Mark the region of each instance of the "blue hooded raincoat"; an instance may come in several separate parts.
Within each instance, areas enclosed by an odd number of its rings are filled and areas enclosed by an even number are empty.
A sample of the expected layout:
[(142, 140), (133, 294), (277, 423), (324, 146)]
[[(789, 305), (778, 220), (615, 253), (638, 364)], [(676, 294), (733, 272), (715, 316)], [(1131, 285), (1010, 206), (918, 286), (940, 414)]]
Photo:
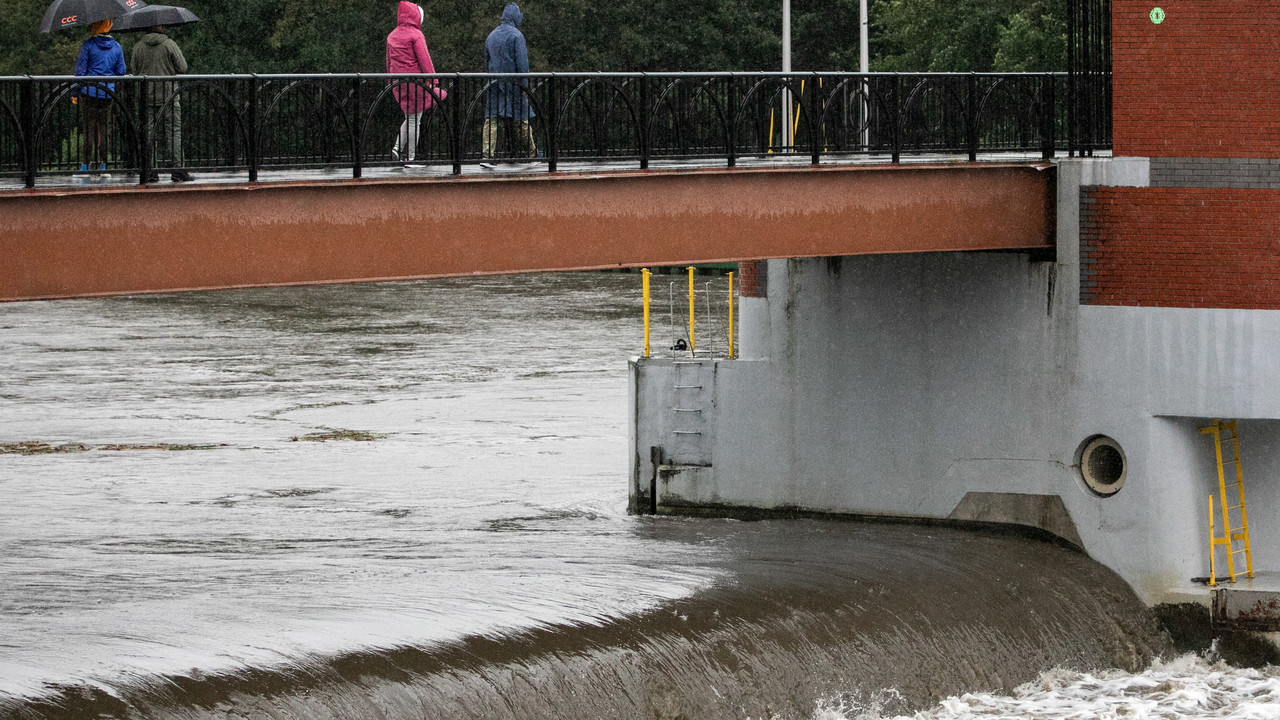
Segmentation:
[[(524, 18), (517, 4), (512, 2), (505, 6), (500, 24), (488, 36), (485, 43), (486, 62), (489, 73), (529, 73), (529, 66), (525, 39), (519, 28)], [(519, 87), (527, 87), (527, 81), (508, 81), (491, 84), (487, 96), (485, 116), (517, 119), (525, 122), (535, 115), (526, 96)]]
[[(106, 76), (125, 75), (126, 69), (123, 52), (118, 42), (108, 35), (100, 34), (89, 38), (81, 45), (74, 72), (75, 76)], [(105, 88), (100, 85), (89, 85), (80, 87), (80, 93), (95, 98), (107, 98), (115, 88), (115, 83), (107, 83)]]

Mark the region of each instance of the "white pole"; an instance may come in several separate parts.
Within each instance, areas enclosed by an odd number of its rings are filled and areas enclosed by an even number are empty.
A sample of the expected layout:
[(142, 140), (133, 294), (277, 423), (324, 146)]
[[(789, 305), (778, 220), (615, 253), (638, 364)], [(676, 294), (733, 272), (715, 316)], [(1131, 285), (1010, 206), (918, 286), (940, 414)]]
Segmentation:
[[(783, 0), (782, 11), (782, 72), (791, 73), (791, 33), (790, 0)], [(792, 107), (791, 95), (789, 89), (783, 88), (782, 97), (783, 106), (781, 115), (782, 123), (782, 143), (785, 149), (789, 151), (792, 141), (791, 135), (792, 131), (792, 123), (791, 119)]]
[(869, 45), (868, 0), (860, 0), (860, 73), (869, 73)]

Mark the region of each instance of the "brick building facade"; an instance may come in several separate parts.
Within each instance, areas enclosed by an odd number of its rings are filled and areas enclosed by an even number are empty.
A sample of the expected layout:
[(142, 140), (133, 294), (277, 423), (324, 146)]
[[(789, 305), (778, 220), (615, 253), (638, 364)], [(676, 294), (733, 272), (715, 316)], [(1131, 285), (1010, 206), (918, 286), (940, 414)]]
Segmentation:
[(1085, 187), (1081, 199), (1081, 300), (1084, 304), (1153, 306), (1280, 309), (1280, 0), (1173, 0), (1161, 6), (1163, 22), (1152, 22), (1153, 2), (1114, 0), (1112, 10), (1114, 156), (1149, 158), (1148, 187)]

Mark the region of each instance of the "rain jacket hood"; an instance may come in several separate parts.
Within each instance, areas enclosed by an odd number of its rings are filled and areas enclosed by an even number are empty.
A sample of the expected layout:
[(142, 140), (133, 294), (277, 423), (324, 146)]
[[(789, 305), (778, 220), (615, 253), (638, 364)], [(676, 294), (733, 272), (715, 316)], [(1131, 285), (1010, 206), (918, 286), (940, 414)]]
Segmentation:
[(502, 22), (512, 24), (518, 28), (521, 26), (523, 19), (522, 13), (518, 6), (515, 2), (510, 2), (505, 7), (502, 16)]
[[(423, 22), (425, 13), (420, 6), (407, 0), (401, 0), (397, 12), (397, 26), (388, 36), (386, 42), (386, 73), (391, 74), (430, 74), (436, 72), (432, 63), (424, 36), (420, 28)], [(424, 82), (396, 85), (392, 91), (404, 113), (408, 114), (422, 112), (434, 106), (437, 101), (445, 99), (446, 91), (434, 80)]]
[(425, 17), (425, 13), (421, 6), (407, 0), (401, 0), (398, 7), (397, 16), (397, 27), (408, 26), (412, 28), (420, 28), (423, 23)]
[[(127, 73), (122, 49), (118, 42), (108, 35), (96, 35), (85, 40), (80, 49), (74, 72), (75, 76), (104, 76), (123, 75)], [(82, 86), (79, 93), (96, 98), (106, 98), (114, 88), (114, 83), (106, 83), (105, 89), (100, 85)]]

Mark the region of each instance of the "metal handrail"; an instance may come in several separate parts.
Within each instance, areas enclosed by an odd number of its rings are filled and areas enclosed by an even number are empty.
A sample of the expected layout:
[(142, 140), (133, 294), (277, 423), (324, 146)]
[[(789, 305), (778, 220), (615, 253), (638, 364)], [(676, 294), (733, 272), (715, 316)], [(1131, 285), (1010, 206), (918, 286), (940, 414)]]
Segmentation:
[[(905, 155), (954, 154), (975, 158), (978, 152), (1022, 152), (1051, 157), (1084, 131), (1068, 132), (1066, 73), (852, 73), (836, 72), (580, 73), (272, 74), (89, 77), (61, 76), (0, 76), (0, 176), (22, 177), (29, 188), (40, 177), (76, 174), (87, 153), (82, 111), (73, 102), (88, 85), (114, 83), (108, 99), (112, 121), (103, 148), (111, 172), (135, 173), (142, 184), (156, 168), (177, 165), (196, 171), (245, 172), (250, 182), (263, 170), (348, 167), (356, 178), (367, 168), (394, 164), (391, 149), (404, 116), (396, 93), (442, 94), (424, 114), (415, 143), (417, 164), (451, 167), (454, 173), (484, 160), (482, 137), (487, 115), (513, 108), (515, 117), (499, 117), (489, 123), (498, 140), (493, 160), (526, 160), (531, 150), (553, 172), (568, 162), (635, 163), (638, 168), (669, 161), (721, 161), (731, 166), (743, 158), (788, 155), (814, 162), (845, 156), (883, 156), (896, 163)], [(780, 129), (781, 103), (789, 96), (797, 129), (788, 143)], [(518, 125), (530, 109), (528, 136)]]

